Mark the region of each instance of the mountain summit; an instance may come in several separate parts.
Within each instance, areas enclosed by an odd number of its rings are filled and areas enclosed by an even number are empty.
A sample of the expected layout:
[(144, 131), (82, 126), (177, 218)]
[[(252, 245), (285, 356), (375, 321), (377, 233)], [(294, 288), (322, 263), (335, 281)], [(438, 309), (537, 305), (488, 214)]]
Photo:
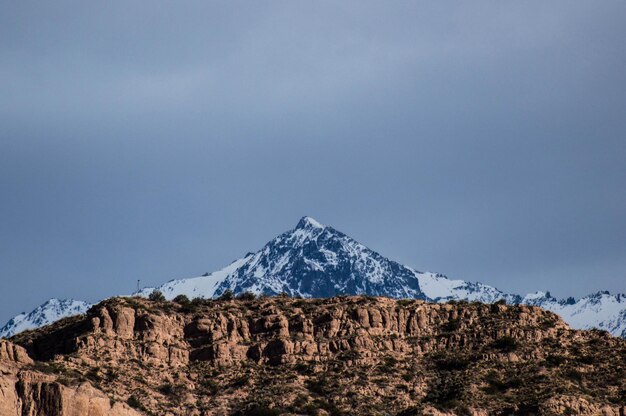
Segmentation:
[[(295, 228), (276, 237), (255, 253), (250, 253), (220, 271), (197, 278), (171, 281), (157, 288), (169, 299), (179, 294), (209, 297), (221, 295), (227, 289), (239, 294), (248, 291), (259, 294), (275, 295), (283, 292), (291, 296), (316, 297), (363, 294), (401, 298), (427, 299), (419, 284), (415, 271), (383, 257), (379, 254), (331, 227), (323, 225), (311, 217), (302, 217)], [(153, 290), (149, 288), (140, 292), (145, 295)]]
[(314, 219), (308, 216), (305, 216), (301, 218), (296, 227), (296, 229), (311, 229), (315, 228), (322, 229), (326, 227)]
[[(305, 216), (299, 220), (295, 228), (277, 236), (256, 252), (248, 254), (219, 271), (198, 277), (170, 281), (160, 286), (142, 289), (136, 295), (147, 296), (155, 289), (161, 291), (168, 300), (180, 295), (209, 298), (219, 296), (229, 289), (236, 294), (251, 292), (258, 294), (276, 295), (281, 293), (308, 298), (321, 298), (339, 295), (365, 295), (420, 299), (435, 302), (461, 300), (491, 303), (502, 300), (509, 304), (525, 304), (538, 306), (556, 313), (575, 329), (597, 328), (606, 330), (617, 336), (626, 337), (626, 295), (600, 292), (578, 299), (559, 300), (542, 291), (522, 296), (505, 293), (489, 285), (450, 279), (441, 274), (418, 271), (388, 259), (332, 227), (324, 225), (312, 218)], [(18, 315), (0, 330), (0, 337), (8, 337), (20, 331), (45, 325), (64, 317), (84, 312), (90, 305), (83, 302), (54, 300), (43, 305), (31, 313)]]

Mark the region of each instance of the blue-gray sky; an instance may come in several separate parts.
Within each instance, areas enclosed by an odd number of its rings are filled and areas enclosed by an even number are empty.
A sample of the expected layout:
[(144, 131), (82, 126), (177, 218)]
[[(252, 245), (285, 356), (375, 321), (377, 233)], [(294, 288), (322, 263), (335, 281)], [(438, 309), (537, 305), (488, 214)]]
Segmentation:
[(347, 233), (386, 256), (419, 269), (442, 272), (451, 277), (488, 283), (507, 291), (522, 293), (542, 289), (560, 296), (581, 295), (601, 289), (626, 292), (626, 2), (618, 1), (439, 2), (299, 1), (241, 2), (20, 2), (1, 1), (0, 10), (0, 322), (53, 296), (92, 300), (133, 290), (137, 278), (147, 285), (216, 270), (295, 225), (306, 214)]

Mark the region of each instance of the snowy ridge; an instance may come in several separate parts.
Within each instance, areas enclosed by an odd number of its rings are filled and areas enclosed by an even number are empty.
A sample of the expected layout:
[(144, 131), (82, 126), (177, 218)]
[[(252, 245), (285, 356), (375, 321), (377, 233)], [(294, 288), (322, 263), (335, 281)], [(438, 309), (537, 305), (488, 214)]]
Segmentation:
[[(383, 296), (426, 299), (413, 270), (387, 259), (333, 228), (324, 226), (310, 217), (303, 217), (294, 229), (280, 235), (269, 242), (260, 250), (234, 262), (222, 270), (203, 277), (171, 281), (156, 288), (169, 299), (181, 294), (191, 297), (201, 296), (208, 297), (218, 296), (228, 289), (236, 293), (248, 291), (259, 294), (275, 295), (283, 292), (292, 296), (315, 297), (326, 297), (341, 294), (357, 294), (364, 293)], [(145, 296), (155, 288), (147, 288), (138, 293)]]
[(50, 324), (60, 319), (67, 317), (85, 313), (92, 305), (85, 302), (70, 299), (62, 300), (54, 298), (47, 301), (28, 314), (22, 313), (9, 320), (7, 324), (0, 329), (0, 338), (5, 337), (9, 337), (15, 334), (26, 330), (38, 328), (42, 326)]
[(480, 283), (476, 283), (466, 282), (462, 280), (452, 280), (441, 274), (427, 273), (416, 273), (420, 286), (428, 298), (437, 302), (446, 302), (452, 300), (458, 300), (475, 301), (485, 303), (492, 303), (502, 299), (511, 304), (515, 304), (520, 302), (522, 298), (517, 295), (512, 295), (504, 293), (493, 287)]
[(572, 328), (596, 328), (605, 330), (616, 336), (626, 337), (626, 294), (620, 294), (612, 295), (606, 291), (602, 291), (579, 299), (559, 300), (551, 296), (549, 293), (539, 292), (527, 295), (522, 301), (522, 303), (539, 306), (555, 313), (562, 317)]
[[(291, 296), (314, 297), (361, 294), (399, 298), (415, 298), (438, 302), (462, 300), (490, 303), (503, 300), (510, 304), (528, 304), (542, 307), (559, 315), (574, 329), (598, 328), (626, 338), (626, 295), (600, 292), (578, 299), (559, 300), (544, 292), (538, 292), (522, 296), (505, 293), (489, 285), (450, 279), (441, 274), (416, 271), (384, 257), (344, 234), (309, 217), (303, 217), (294, 229), (277, 236), (255, 253), (250, 253), (218, 271), (207, 275), (186, 279), (173, 280), (154, 288), (145, 288), (135, 294), (146, 297), (156, 288), (169, 300), (182, 293), (190, 298), (201, 297), (207, 298), (216, 297), (229, 290), (237, 294), (249, 291), (258, 294), (276, 295), (284, 292)], [(0, 337), (7, 337), (21, 331), (45, 325), (63, 317), (85, 312), (91, 305), (80, 301), (52, 299), (29, 314), (20, 314), (8, 322), (0, 331)]]

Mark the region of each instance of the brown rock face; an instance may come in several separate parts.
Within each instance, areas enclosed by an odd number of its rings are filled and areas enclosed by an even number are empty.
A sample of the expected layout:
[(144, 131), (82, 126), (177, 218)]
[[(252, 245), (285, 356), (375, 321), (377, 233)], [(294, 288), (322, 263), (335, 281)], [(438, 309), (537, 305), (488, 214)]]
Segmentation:
[(0, 366), (7, 367), (0, 375), (0, 415), (128, 415), (142, 413), (160, 415), (330, 414), (335, 415), (513, 415), (552, 414), (622, 415), (626, 402), (626, 342), (598, 331), (572, 331), (557, 316), (536, 307), (458, 303), (450, 304), (429, 304), (420, 301), (362, 297), (342, 297), (327, 299), (270, 298), (226, 301), (154, 302), (136, 298), (110, 299), (92, 308), (85, 317), (72, 318), (0, 343)]
[(60, 383), (57, 376), (50, 374), (44, 374), (36, 370), (36, 365), (23, 348), (4, 340), (0, 340), (0, 415), (5, 416), (139, 416), (138, 412), (123, 403), (114, 403), (101, 391), (86, 383), (71, 387), (66, 386)]
[(34, 362), (28, 355), (26, 351), (23, 347), (18, 346), (8, 341), (0, 339), (0, 362), (4, 362), (5, 364), (8, 362), (12, 363), (31, 364)]
[(17, 397), (16, 406), (12, 413), (6, 413), (7, 415), (11, 414), (27, 416), (42, 416), (46, 415), (55, 416), (137, 416), (140, 414), (126, 404), (112, 402), (106, 394), (87, 383), (74, 387), (68, 387), (54, 381), (28, 381), (21, 379), (16, 383)]

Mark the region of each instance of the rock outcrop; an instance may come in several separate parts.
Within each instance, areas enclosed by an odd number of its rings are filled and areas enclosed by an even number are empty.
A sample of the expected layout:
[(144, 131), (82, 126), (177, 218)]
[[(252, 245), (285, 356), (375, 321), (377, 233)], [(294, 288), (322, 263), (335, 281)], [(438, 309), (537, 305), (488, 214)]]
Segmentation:
[(0, 340), (0, 415), (5, 416), (138, 416), (139, 413), (124, 403), (114, 403), (106, 394), (87, 383), (70, 387), (61, 383), (56, 375), (43, 373), (37, 370), (36, 364), (27, 354), (25, 349), (4, 340)]
[(327, 299), (260, 298), (249, 296), (242, 299), (168, 302), (153, 302), (139, 298), (115, 298), (96, 305), (84, 316), (68, 319), (42, 329), (24, 333), (0, 344), (0, 366), (7, 366), (0, 377), (0, 414), (39, 415), (127, 415), (141, 413), (160, 415), (330, 414), (433, 415), (549, 414), (621, 415), (626, 403), (626, 342), (601, 331), (573, 331), (555, 315), (535, 306), (469, 303), (432, 304), (423, 301), (365, 297), (339, 297)]

